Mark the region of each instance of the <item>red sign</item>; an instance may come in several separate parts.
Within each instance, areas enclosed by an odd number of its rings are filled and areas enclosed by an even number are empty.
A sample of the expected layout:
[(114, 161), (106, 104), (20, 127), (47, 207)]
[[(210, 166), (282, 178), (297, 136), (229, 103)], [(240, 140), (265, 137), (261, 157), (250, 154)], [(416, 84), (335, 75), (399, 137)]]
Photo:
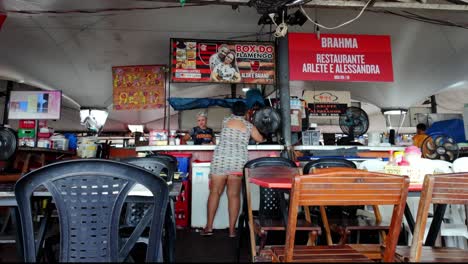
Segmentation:
[(7, 15), (2, 13), (0, 13), (0, 29), (2, 28), (3, 24), (5, 21), (7, 17)]
[(165, 81), (164, 66), (158, 65), (147, 65), (143, 66), (124, 66), (112, 67), (113, 87), (113, 105), (115, 110), (136, 110), (162, 108), (165, 103)]
[(393, 82), (393, 74), (391, 48), (390, 36), (370, 35), (330, 34), (321, 34), (319, 39), (316, 34), (310, 33), (289, 33), (289, 58), (290, 80), (334, 81), (355, 82)]
[(260, 84), (274, 84), (275, 80), (275, 48), (274, 43), (268, 42), (221, 41), (213, 40), (178, 39), (171, 39), (171, 82), (239, 83)]

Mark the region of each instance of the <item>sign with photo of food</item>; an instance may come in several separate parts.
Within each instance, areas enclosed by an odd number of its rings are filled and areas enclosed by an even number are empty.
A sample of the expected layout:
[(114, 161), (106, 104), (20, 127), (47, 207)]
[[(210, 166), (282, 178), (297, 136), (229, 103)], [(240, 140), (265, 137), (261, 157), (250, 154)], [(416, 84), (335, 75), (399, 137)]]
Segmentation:
[(275, 45), (271, 42), (256, 42), (207, 40), (185, 39), (171, 39), (171, 82), (227, 83), (262, 84), (275, 84)]
[(113, 106), (114, 110), (137, 110), (163, 108), (165, 104), (165, 79), (164, 66), (160, 65), (145, 65), (141, 66), (122, 66), (112, 67), (113, 89)]

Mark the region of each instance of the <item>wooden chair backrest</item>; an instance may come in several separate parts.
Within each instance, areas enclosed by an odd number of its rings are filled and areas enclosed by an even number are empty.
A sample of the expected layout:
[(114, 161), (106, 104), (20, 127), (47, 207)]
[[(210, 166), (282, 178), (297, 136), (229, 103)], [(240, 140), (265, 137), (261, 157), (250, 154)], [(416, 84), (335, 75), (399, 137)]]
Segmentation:
[(421, 255), (425, 230), (430, 206), (430, 204), (468, 204), (468, 172), (463, 173), (454, 173), (442, 174), (426, 175), (424, 181), (417, 214), (416, 222), (410, 254), (410, 262), (419, 262), (421, 258)]
[(385, 249), (383, 261), (391, 263), (394, 259), (395, 251), (401, 227), (401, 223), (407, 198), (409, 183), (409, 178), (406, 176), (399, 176), (395, 175), (371, 172), (356, 169), (346, 168), (328, 168), (315, 170), (314, 174), (302, 175), (296, 175), (293, 182), (293, 187), (291, 191), (290, 205), (287, 228), (286, 241), (285, 261), (288, 262), (292, 261), (298, 210), (298, 206), (322, 206), (345, 205), (394, 205), (393, 213), (390, 226), (390, 230), (385, 243)]

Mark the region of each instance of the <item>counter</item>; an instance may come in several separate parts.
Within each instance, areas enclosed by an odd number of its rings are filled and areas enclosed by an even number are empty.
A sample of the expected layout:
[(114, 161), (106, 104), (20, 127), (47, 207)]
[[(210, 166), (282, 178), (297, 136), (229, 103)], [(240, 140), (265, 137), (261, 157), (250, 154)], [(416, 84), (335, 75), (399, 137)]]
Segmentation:
[(358, 151), (404, 151), (405, 147), (389, 146), (390, 147), (372, 146), (337, 146), (333, 145), (325, 146), (312, 146), (302, 145), (300, 146), (296, 146), (295, 145), (294, 150), (300, 151), (309, 150), (329, 150), (344, 149), (357, 148)]
[[(191, 160), (208, 161), (212, 159), (213, 153), (216, 145), (167, 145), (165, 146), (146, 146), (136, 147), (136, 152), (184, 152), (193, 154)], [(279, 156), (280, 152), (284, 149), (284, 145), (248, 145), (249, 155), (249, 160), (261, 157), (274, 156)]]
[[(148, 146), (136, 147), (136, 151), (138, 152), (159, 151), (211, 151), (215, 149), (216, 145), (168, 145), (166, 146)], [(261, 150), (273, 150), (280, 151), (284, 149), (284, 145), (249, 145), (247, 150), (254, 150), (252, 151)]]
[[(294, 146), (294, 150), (300, 151), (309, 150), (328, 150), (345, 149), (356, 148), (360, 151), (399, 151), (404, 151), (405, 147), (389, 146), (391, 147), (371, 146), (319, 146), (302, 145), (298, 146)], [(215, 149), (215, 145), (169, 145), (165, 146), (146, 146), (136, 147), (136, 152), (161, 151), (207, 151)], [(280, 151), (284, 149), (284, 145), (249, 145), (247, 150), (273, 150)]]

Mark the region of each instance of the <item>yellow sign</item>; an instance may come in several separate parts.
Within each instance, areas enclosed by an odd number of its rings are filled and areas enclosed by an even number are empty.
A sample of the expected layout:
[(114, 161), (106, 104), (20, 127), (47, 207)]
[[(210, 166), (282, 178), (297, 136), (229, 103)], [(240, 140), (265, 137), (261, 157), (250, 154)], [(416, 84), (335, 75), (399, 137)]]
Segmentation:
[(113, 102), (114, 110), (133, 110), (154, 109), (164, 107), (165, 101), (165, 79), (164, 66), (160, 65), (145, 65), (143, 66), (124, 66), (112, 67), (113, 87)]

